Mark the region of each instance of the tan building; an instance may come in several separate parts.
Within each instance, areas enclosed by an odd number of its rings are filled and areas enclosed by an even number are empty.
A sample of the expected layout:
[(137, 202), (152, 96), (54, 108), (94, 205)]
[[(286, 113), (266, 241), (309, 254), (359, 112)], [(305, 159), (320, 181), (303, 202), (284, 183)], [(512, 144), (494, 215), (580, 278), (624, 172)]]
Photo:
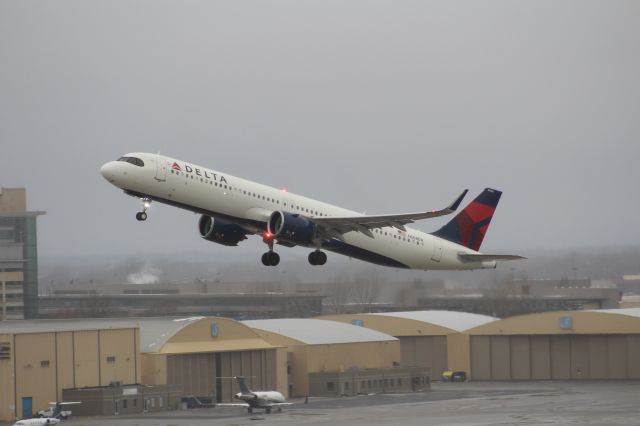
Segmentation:
[[(251, 378), (250, 385), (256, 389), (275, 389), (287, 395), (286, 349), (265, 341), (253, 330), (239, 322), (227, 318), (211, 317), (192, 317), (188, 318), (158, 318), (0, 321), (0, 421), (26, 417), (47, 407), (49, 402), (63, 399), (63, 388), (66, 395), (88, 395), (88, 392), (70, 393), (70, 390), (86, 391), (93, 387), (90, 400), (80, 411), (87, 415), (134, 412), (134, 404), (150, 411), (176, 408), (180, 396), (196, 396), (216, 402), (230, 402), (239, 390), (232, 376), (243, 375)], [(121, 390), (133, 390), (135, 384), (166, 386), (172, 393), (171, 398), (128, 394)], [(88, 406), (100, 408), (97, 412), (87, 412)], [(107, 395), (107, 400), (100, 400), (102, 394)]]
[[(313, 373), (328, 373), (374, 369), (391, 369), (400, 363), (400, 344), (396, 338), (373, 330), (339, 322), (314, 319), (272, 319), (244, 321), (243, 323), (256, 331), (263, 339), (272, 344), (286, 347), (288, 352), (290, 375), (289, 373), (290, 394), (294, 396), (310, 395), (309, 375)], [(337, 394), (351, 394), (359, 391), (352, 389), (334, 389)]]
[(277, 390), (287, 396), (286, 357), (286, 349), (280, 345), (267, 342), (255, 331), (241, 323), (227, 318), (215, 317), (194, 317), (179, 319), (138, 319), (141, 328), (142, 376), (142, 383), (152, 385), (181, 385), (185, 396), (208, 397), (214, 402), (231, 402), (235, 393), (240, 391), (232, 376), (246, 376), (251, 378), (249, 385), (256, 390)]
[(469, 371), (470, 365), (468, 336), (463, 331), (477, 326), (494, 322), (496, 318), (484, 315), (461, 312), (433, 310), (421, 311), (391, 312), (385, 313), (334, 315), (323, 316), (319, 318), (354, 324), (382, 332), (400, 339), (401, 354), (400, 365), (404, 367), (424, 367), (431, 370), (433, 379), (439, 379), (443, 371), (450, 368), (456, 371)]
[(587, 311), (572, 311), (532, 314), (513, 317), (486, 324), (466, 331), (470, 338), (471, 376), (472, 380), (541, 380), (592, 379), (640, 379), (640, 308)]
[(26, 211), (26, 192), (24, 188), (0, 188), (0, 320), (8, 320), (38, 317), (38, 279), (36, 217), (46, 213), (38, 211)]
[(111, 382), (138, 383), (141, 376), (141, 365), (139, 353), (139, 333), (136, 327), (114, 326), (89, 320), (84, 322), (68, 321), (0, 321), (0, 421), (7, 421), (30, 416), (37, 411), (47, 408), (50, 401), (62, 400), (62, 389), (90, 386), (108, 386)]

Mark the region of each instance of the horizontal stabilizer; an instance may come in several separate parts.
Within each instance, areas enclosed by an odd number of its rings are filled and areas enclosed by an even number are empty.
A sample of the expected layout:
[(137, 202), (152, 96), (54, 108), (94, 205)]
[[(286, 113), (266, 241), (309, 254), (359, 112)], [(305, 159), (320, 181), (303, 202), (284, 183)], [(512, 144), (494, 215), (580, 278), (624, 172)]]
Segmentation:
[(490, 254), (475, 254), (459, 253), (458, 256), (462, 261), (471, 262), (494, 261), (499, 261), (520, 260), (527, 258), (522, 256), (516, 255)]

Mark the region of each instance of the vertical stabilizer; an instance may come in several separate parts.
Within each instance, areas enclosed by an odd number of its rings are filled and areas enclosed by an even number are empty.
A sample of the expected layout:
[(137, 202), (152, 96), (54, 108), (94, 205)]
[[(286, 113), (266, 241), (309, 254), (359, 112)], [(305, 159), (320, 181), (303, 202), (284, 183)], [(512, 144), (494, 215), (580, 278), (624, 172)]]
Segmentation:
[(433, 232), (432, 235), (436, 236), (467, 247), (478, 252), (481, 245), (501, 196), (502, 192), (494, 189), (486, 188), (480, 195), (469, 204), (447, 224), (437, 231)]
[(241, 376), (235, 376), (235, 380), (236, 379), (242, 393), (244, 394), (248, 394), (252, 393), (252, 392), (249, 388), (246, 383), (246, 378)]

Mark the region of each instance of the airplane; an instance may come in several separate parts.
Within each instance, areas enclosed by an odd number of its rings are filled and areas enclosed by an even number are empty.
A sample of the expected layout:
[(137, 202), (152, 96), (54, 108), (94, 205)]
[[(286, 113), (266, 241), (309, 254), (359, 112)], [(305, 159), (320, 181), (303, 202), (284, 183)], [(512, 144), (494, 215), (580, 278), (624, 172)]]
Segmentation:
[(135, 215), (138, 221), (146, 221), (152, 200), (200, 214), (198, 229), (200, 236), (206, 240), (227, 246), (236, 246), (250, 235), (261, 235), (268, 248), (261, 259), (264, 266), (277, 266), (281, 257), (274, 250), (274, 243), (287, 247), (301, 246), (313, 249), (307, 258), (311, 265), (324, 265), (327, 260), (326, 250), (380, 265), (398, 268), (428, 270), (456, 270), (495, 269), (498, 261), (525, 259), (518, 255), (488, 254), (478, 252), (502, 193), (496, 189), (487, 188), (448, 223), (435, 232), (427, 233), (404, 226), (418, 220), (442, 216), (455, 212), (466, 194), (466, 190), (444, 209), (412, 213), (379, 215), (366, 215), (227, 174), (219, 171), (158, 154), (138, 152), (125, 155), (101, 166), (101, 174), (106, 180), (126, 193), (141, 200), (143, 209)]
[(253, 391), (247, 386), (245, 377), (239, 376), (233, 376), (232, 378), (238, 382), (241, 392), (235, 394), (234, 398), (244, 401), (244, 403), (219, 403), (215, 406), (238, 406), (247, 407), (248, 413), (253, 413), (253, 409), (264, 409), (266, 414), (270, 414), (273, 408), (277, 408), (277, 412), (281, 412), (283, 406), (292, 405), (292, 403), (286, 401), (285, 397), (279, 391)]
[(50, 417), (45, 418), (39, 418), (23, 419), (16, 422), (13, 426), (39, 426), (54, 425), (60, 423), (61, 419)]

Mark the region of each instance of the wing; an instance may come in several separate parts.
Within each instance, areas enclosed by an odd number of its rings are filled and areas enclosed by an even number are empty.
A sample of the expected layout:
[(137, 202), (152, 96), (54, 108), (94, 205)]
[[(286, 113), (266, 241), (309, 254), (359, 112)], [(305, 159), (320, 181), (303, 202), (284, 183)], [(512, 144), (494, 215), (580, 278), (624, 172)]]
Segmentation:
[(342, 234), (352, 231), (360, 232), (372, 238), (371, 229), (386, 227), (394, 227), (404, 231), (405, 229), (404, 225), (423, 219), (438, 217), (452, 213), (457, 209), (468, 190), (464, 190), (461, 195), (457, 197), (455, 201), (443, 209), (424, 212), (384, 215), (370, 215), (339, 217), (314, 217), (308, 219), (319, 227), (321, 232), (325, 233), (330, 237), (336, 238), (342, 241)]
[(215, 406), (218, 407), (222, 406), (235, 407), (249, 407), (249, 404), (243, 403), (216, 403)]
[(471, 262), (494, 261), (502, 261), (517, 260), (526, 259), (525, 257), (517, 255), (491, 254), (473, 254), (459, 253), (458, 256), (462, 261)]
[(273, 403), (267, 404), (271, 407), (284, 406), (293, 405), (293, 403), (289, 402), (286, 402), (282, 403)]

